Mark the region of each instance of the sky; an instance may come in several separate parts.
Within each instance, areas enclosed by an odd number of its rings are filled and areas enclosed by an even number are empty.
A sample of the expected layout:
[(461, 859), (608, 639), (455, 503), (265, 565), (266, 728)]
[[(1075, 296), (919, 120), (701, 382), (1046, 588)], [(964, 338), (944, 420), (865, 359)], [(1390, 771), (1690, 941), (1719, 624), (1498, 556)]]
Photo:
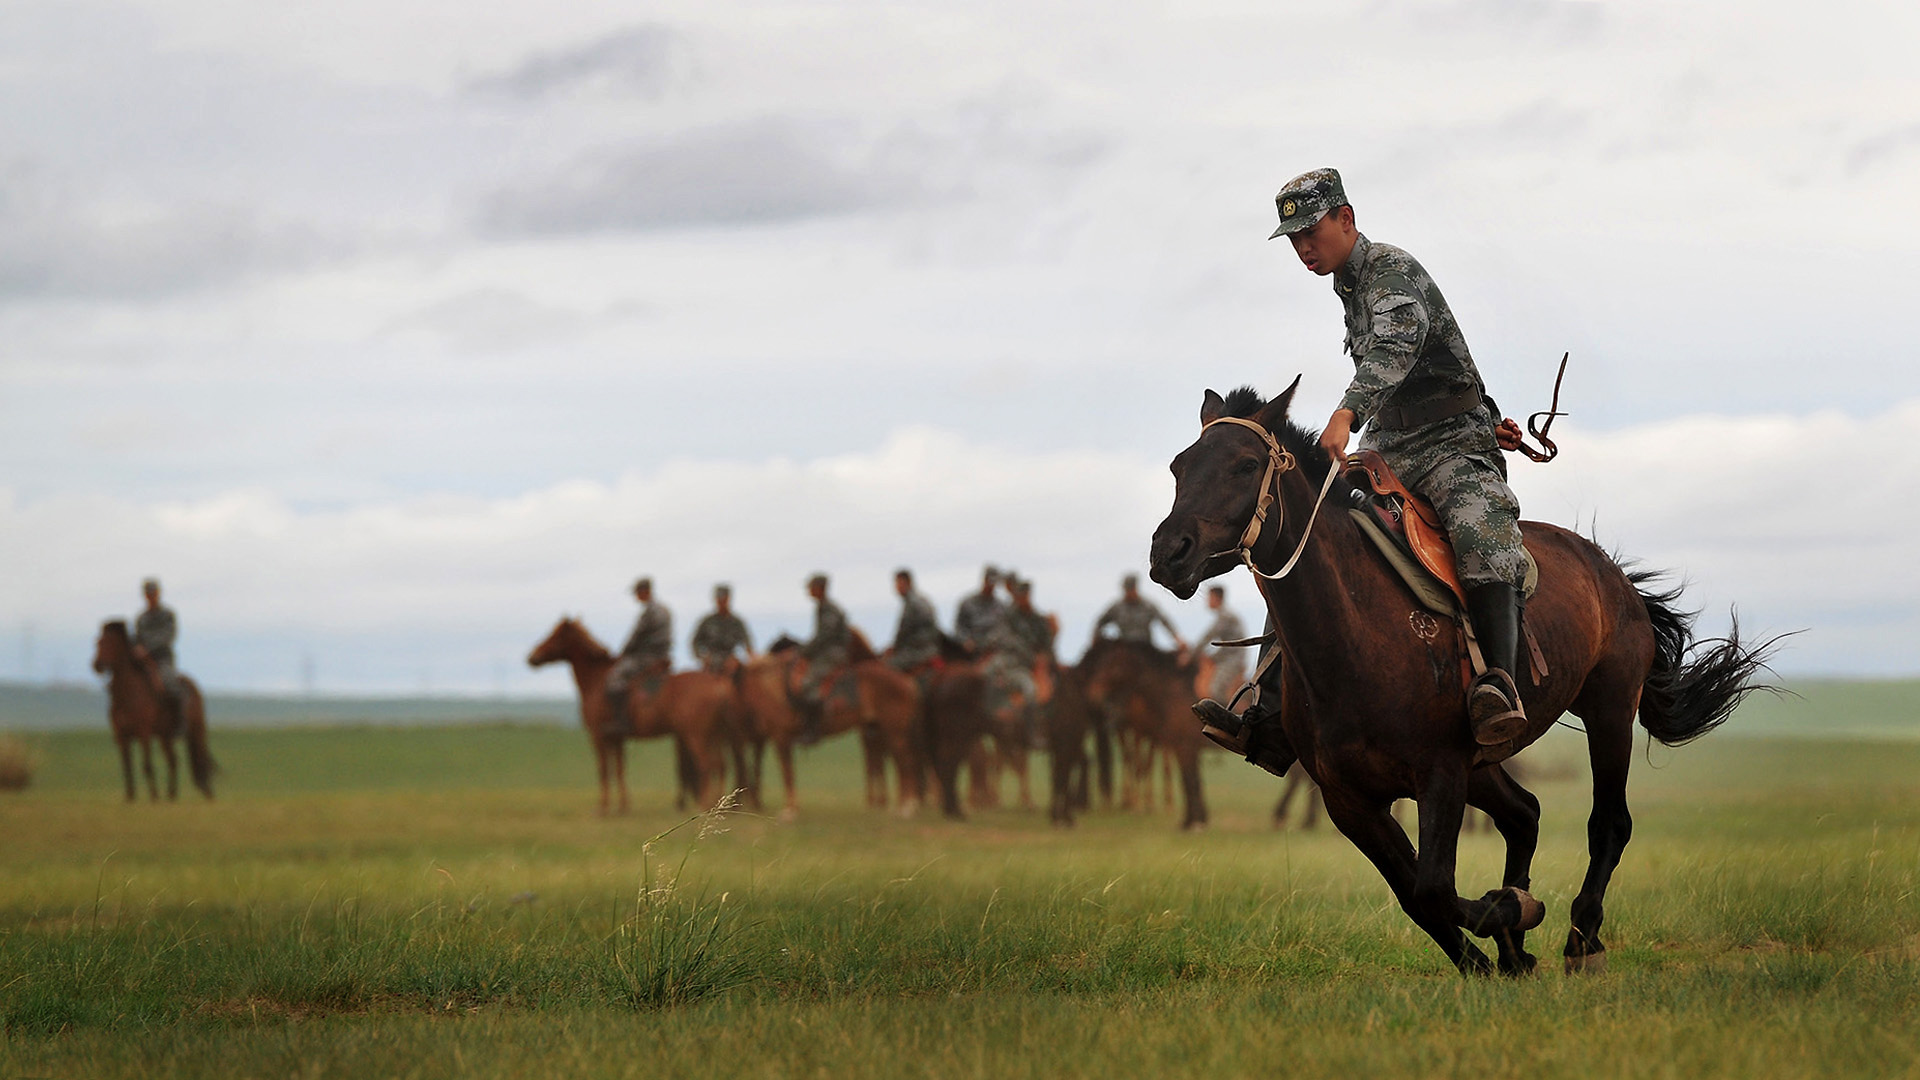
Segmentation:
[[(136, 610), (140, 577), (159, 575), (181, 620), (180, 662), (206, 684), (231, 689), (566, 694), (563, 674), (527, 670), (524, 654), (563, 613), (617, 642), (635, 615), (627, 584), (650, 573), (684, 638), (722, 579), (759, 638), (809, 629), (804, 576), (824, 569), (858, 625), (885, 641), (896, 614), (890, 571), (910, 565), (947, 617), (988, 560), (1031, 576), (1072, 657), (1171, 501), (1166, 462), (1194, 436), (1202, 391), (1302, 381), (1296, 416), (1317, 428), (1350, 377), (1336, 297), (1269, 235), (1277, 187), (1308, 168), (1339, 167), (1363, 233), (1414, 251), (1447, 294), (1492, 392), (1513, 416), (1545, 408), (1558, 358), (1570, 352), (1558, 462), (1512, 465), (1525, 516), (1566, 524), (1687, 581), (1706, 628), (1802, 631), (1778, 660), (1787, 674), (1920, 675), (1920, 448), (1913, 296), (1920, 287), (1920, 9), (1894, 3), (1715, 3), (1382, 0), (1368, 3), (633, 3), (352, 0), (295, 7), (224, 0), (11, 0), (0, 7), (0, 678), (83, 679), (97, 623)], [(1205, 613), (1149, 590), (1192, 636)], [(1236, 572), (1230, 601), (1252, 622), (1256, 597)]]

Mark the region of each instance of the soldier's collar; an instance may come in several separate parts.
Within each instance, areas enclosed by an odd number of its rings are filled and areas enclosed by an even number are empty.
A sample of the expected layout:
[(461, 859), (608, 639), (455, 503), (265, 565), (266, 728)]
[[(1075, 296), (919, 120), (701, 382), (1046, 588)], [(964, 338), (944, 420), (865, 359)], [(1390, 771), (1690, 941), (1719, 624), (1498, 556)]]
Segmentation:
[(1371, 243), (1363, 233), (1357, 233), (1355, 243), (1347, 261), (1334, 275), (1336, 290), (1344, 295), (1350, 295), (1357, 287), (1361, 268), (1364, 266), (1371, 249)]

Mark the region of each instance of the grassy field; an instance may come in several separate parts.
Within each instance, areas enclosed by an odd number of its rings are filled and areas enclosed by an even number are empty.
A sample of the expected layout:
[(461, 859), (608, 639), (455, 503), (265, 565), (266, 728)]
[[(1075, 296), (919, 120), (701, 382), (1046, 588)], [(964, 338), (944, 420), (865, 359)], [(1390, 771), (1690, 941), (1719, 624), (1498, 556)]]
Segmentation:
[[(1572, 979), (1558, 972), (1568, 902), (1584, 868), (1585, 775), (1579, 738), (1563, 732), (1531, 753), (1546, 814), (1534, 889), (1551, 909), (1532, 943), (1543, 973), (1526, 981), (1462, 980), (1398, 910), (1373, 869), (1332, 832), (1274, 832), (1266, 820), (1278, 783), (1223, 757), (1206, 766), (1215, 827), (1179, 835), (1169, 814), (1094, 813), (1069, 832), (1009, 809), (956, 824), (863, 811), (850, 746), (829, 746), (803, 756), (803, 818), (791, 826), (744, 814), (675, 826), (660, 746), (635, 761), (640, 811), (622, 820), (594, 818), (587, 752), (577, 731), (495, 726), (220, 731), (214, 745), (225, 769), (218, 803), (122, 806), (110, 743), (102, 732), (27, 735), (42, 761), (34, 788), (0, 800), (0, 1077), (75, 1076), (1206, 1076), (1343, 1073), (1368, 1076), (1920, 1076), (1920, 741), (1723, 737), (1638, 760), (1632, 789), (1637, 831), (1608, 899), (1609, 973)], [(1463, 839), (1463, 892), (1495, 884), (1499, 841), (1478, 833)]]

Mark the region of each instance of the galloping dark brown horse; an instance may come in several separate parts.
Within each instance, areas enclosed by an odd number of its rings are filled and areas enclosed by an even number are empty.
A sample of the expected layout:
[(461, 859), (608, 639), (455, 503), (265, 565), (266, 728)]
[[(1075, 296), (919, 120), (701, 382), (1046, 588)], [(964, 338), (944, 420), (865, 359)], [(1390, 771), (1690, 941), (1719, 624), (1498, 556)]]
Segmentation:
[(184, 734), (190, 772), (195, 785), (209, 799), (213, 799), (212, 779), (217, 767), (209, 750), (203, 698), (191, 679), (181, 676), (183, 692), (177, 715), (165, 704), (154, 665), (135, 654), (125, 621), (114, 620), (103, 624), (92, 665), (95, 672), (109, 675), (109, 720), (122, 762), (126, 801), (136, 800), (136, 790), (130, 743), (139, 741), (142, 767), (151, 799), (159, 798), (152, 758), (152, 741), (158, 738), (167, 768), (166, 794), (170, 800), (178, 797), (178, 765), (171, 740)]
[[(1412, 618), (1421, 609), (1408, 588), (1388, 569), (1344, 511), (1346, 493), (1337, 477), (1324, 487), (1330, 463), (1313, 435), (1289, 422), (1287, 412), (1296, 384), (1270, 402), (1248, 388), (1222, 398), (1208, 390), (1201, 409), (1202, 433), (1171, 465), (1177, 485), (1171, 512), (1152, 537), (1152, 578), (1181, 598), (1191, 597), (1203, 581), (1241, 565), (1241, 542), (1269, 476), (1278, 501), (1247, 557), (1274, 576), (1299, 553), (1289, 575), (1259, 581), (1284, 657), (1279, 734), (1323, 790), (1328, 817), (1382, 872), (1405, 911), (1463, 972), (1487, 971), (1490, 962), (1461, 930), (1495, 938), (1502, 973), (1521, 974), (1534, 968), (1523, 937), (1544, 912), (1525, 892), (1537, 839), (1539, 803), (1496, 762), (1483, 764), (1469, 731), (1461, 673), (1462, 644), (1453, 625)], [(1691, 616), (1674, 608), (1680, 590), (1649, 591), (1650, 572), (1629, 572), (1593, 543), (1553, 525), (1525, 521), (1522, 536), (1539, 565), (1540, 587), (1525, 611), (1547, 661), (1537, 686), (1519, 678), (1529, 727), (1504, 753), (1529, 745), (1569, 710), (1585, 722), (1594, 784), (1587, 877), (1573, 903), (1564, 956), (1569, 970), (1593, 970), (1604, 965), (1603, 898), (1632, 830), (1625, 796), (1635, 713), (1651, 736), (1671, 746), (1686, 742), (1721, 724), (1751, 686), (1772, 643), (1749, 649), (1734, 634), (1695, 650)], [(1503, 887), (1474, 902), (1456, 895), (1455, 852), (1466, 804), (1486, 810), (1507, 842)], [(1417, 800), (1419, 823), (1418, 853), (1389, 811), (1399, 796)], [(1252, 424), (1213, 423), (1226, 416)]]
[(729, 752), (741, 787), (751, 786), (744, 754), (743, 717), (731, 679), (701, 670), (670, 674), (657, 692), (647, 697), (636, 690), (628, 694), (628, 725), (613, 725), (605, 685), (615, 657), (577, 620), (563, 617), (527, 658), (531, 667), (562, 661), (570, 665), (580, 697), (582, 721), (595, 751), (600, 788), (599, 813), (609, 813), (612, 789), (617, 787), (619, 813), (629, 810), (629, 794), (625, 779), (625, 740), (673, 735), (681, 783), (693, 785), (695, 802), (701, 807), (712, 806), (721, 796)]

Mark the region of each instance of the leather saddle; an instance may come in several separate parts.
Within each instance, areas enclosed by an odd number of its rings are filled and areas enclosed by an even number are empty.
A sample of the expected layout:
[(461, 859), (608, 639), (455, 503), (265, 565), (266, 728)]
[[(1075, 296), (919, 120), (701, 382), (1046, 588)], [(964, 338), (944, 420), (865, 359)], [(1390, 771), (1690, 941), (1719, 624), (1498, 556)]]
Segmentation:
[(1361, 450), (1349, 456), (1345, 476), (1357, 491), (1370, 496), (1367, 508), (1377, 522), (1409, 551), (1430, 574), (1450, 590), (1464, 611), (1467, 599), (1457, 576), (1454, 550), (1431, 502), (1407, 490), (1377, 450)]

